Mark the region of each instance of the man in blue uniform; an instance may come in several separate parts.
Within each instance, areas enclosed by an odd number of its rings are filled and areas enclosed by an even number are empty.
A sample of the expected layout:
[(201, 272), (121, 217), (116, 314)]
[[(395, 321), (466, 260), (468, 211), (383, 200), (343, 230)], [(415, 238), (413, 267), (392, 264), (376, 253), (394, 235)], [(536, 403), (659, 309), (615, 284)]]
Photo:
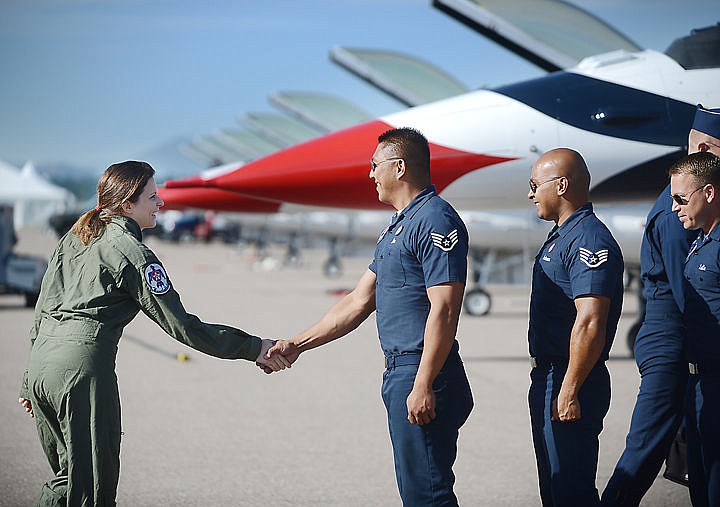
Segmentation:
[(268, 354), (282, 353), (292, 359), (297, 354), (341, 337), (358, 327), (375, 310), (378, 332), (386, 363), (382, 390), (393, 448), (397, 483), (405, 506), (452, 506), (458, 504), (453, 489), (455, 479), (452, 469), (456, 456), (458, 431), (469, 415), (473, 405), (471, 392), (455, 339), (466, 278), (468, 239), (466, 227), (454, 209), (438, 195), (430, 182), (430, 159), (428, 141), (414, 129), (402, 128), (388, 131), (381, 135), (371, 161), (370, 178), (374, 180), (380, 201), (392, 206), (398, 211), (380, 235), (372, 262), (353, 291), (336, 304), (320, 321), (288, 341), (280, 341)]
[[(669, 184), (661, 193), (647, 218), (641, 249), (641, 276), (644, 294), (647, 301), (645, 318), (635, 340), (634, 355), (642, 378), (624, 450), (602, 496), (602, 505), (608, 507), (636, 507), (658, 474), (682, 419), (682, 408), (688, 375), (684, 350), (684, 330), (681, 314), (683, 306), (683, 268), (690, 245), (697, 234), (685, 229), (673, 211)], [(712, 135), (720, 128), (720, 115), (699, 105), (688, 139), (688, 152), (713, 151), (720, 155), (720, 140)]]
[(535, 259), (530, 307), (529, 344), (532, 365), (529, 401), (532, 431), (537, 464), (541, 499), (544, 506), (592, 507), (600, 502), (595, 482), (598, 453), (598, 438), (610, 401), (610, 379), (605, 364), (615, 333), (621, 310), (623, 294), (622, 276), (624, 267), (621, 251), (608, 229), (593, 213), (592, 203), (588, 202), (590, 175), (583, 158), (573, 150), (560, 147), (541, 156), (532, 168), (528, 198), (536, 205), (539, 218), (556, 223)]
[(687, 256), (684, 271), (686, 281), (684, 318), (687, 329), (687, 354), (689, 362), (689, 376), (686, 407), (687, 455), (691, 502), (695, 507), (720, 506), (720, 244), (720, 179), (720, 158), (710, 152), (698, 152), (679, 161), (670, 169), (673, 209), (687, 230), (701, 229)]

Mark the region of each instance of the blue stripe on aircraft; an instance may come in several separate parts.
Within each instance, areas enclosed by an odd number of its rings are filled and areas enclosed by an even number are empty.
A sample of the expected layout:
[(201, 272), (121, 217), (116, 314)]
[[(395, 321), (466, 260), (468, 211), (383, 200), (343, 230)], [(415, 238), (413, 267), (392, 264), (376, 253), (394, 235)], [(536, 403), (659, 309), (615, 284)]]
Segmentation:
[(574, 73), (561, 71), (536, 79), (493, 89), (493, 91), (517, 100), (561, 122), (592, 132), (619, 138), (661, 145), (686, 146), (688, 133), (692, 124), (696, 106), (670, 98)]

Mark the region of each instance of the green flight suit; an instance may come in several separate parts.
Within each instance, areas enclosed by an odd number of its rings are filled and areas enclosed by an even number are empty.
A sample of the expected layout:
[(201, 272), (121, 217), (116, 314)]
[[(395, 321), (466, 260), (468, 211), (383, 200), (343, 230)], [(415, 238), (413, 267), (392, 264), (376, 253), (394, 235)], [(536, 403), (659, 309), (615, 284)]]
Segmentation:
[(120, 405), (115, 368), (117, 346), (124, 328), (141, 310), (173, 338), (197, 350), (220, 358), (255, 360), (260, 352), (261, 339), (229, 326), (202, 323), (196, 316), (187, 313), (159, 261), (152, 251), (141, 242), (141, 230), (135, 221), (126, 217), (113, 217), (102, 234), (86, 247), (71, 231), (61, 239), (50, 261), (43, 282), (30, 335), (30, 356), (20, 395), (31, 401), (40, 441), (56, 477), (44, 485), (41, 496), (36, 505), (114, 506), (118, 480), (121, 426)]

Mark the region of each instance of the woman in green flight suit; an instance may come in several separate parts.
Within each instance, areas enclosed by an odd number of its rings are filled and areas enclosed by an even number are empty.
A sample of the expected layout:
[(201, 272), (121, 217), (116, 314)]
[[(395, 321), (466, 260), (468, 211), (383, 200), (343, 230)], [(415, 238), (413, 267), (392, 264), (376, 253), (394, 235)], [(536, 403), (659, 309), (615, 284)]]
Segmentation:
[(232, 327), (205, 323), (186, 312), (163, 267), (153, 252), (142, 243), (141, 229), (155, 227), (157, 213), (164, 203), (157, 193), (153, 168), (145, 162), (128, 161), (110, 166), (101, 177), (97, 186), (98, 206), (83, 215), (60, 241), (50, 261), (43, 282), (30, 335), (30, 357), (20, 393), (20, 403), (35, 417), (39, 438), (55, 476), (45, 484), (36, 505), (114, 506), (118, 480), (121, 426), (120, 409), (115, 363), (117, 348), (123, 329), (141, 310), (173, 338), (209, 355), (229, 359), (253, 360), (267, 371), (284, 369), (290, 364), (280, 356), (268, 359), (265, 353), (272, 343)]

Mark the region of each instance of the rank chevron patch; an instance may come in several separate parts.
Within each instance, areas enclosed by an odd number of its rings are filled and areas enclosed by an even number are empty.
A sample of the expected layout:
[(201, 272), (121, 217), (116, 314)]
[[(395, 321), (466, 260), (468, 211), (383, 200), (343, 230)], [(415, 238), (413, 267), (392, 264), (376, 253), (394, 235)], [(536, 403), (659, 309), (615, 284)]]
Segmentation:
[(596, 252), (580, 247), (579, 249), (580, 255), (580, 260), (584, 263), (590, 268), (596, 268), (608, 260), (608, 249), (600, 250)]
[(431, 232), (430, 234), (434, 245), (446, 252), (450, 252), (459, 241), (457, 229), (455, 229), (448, 234), (446, 236), (438, 233)]

